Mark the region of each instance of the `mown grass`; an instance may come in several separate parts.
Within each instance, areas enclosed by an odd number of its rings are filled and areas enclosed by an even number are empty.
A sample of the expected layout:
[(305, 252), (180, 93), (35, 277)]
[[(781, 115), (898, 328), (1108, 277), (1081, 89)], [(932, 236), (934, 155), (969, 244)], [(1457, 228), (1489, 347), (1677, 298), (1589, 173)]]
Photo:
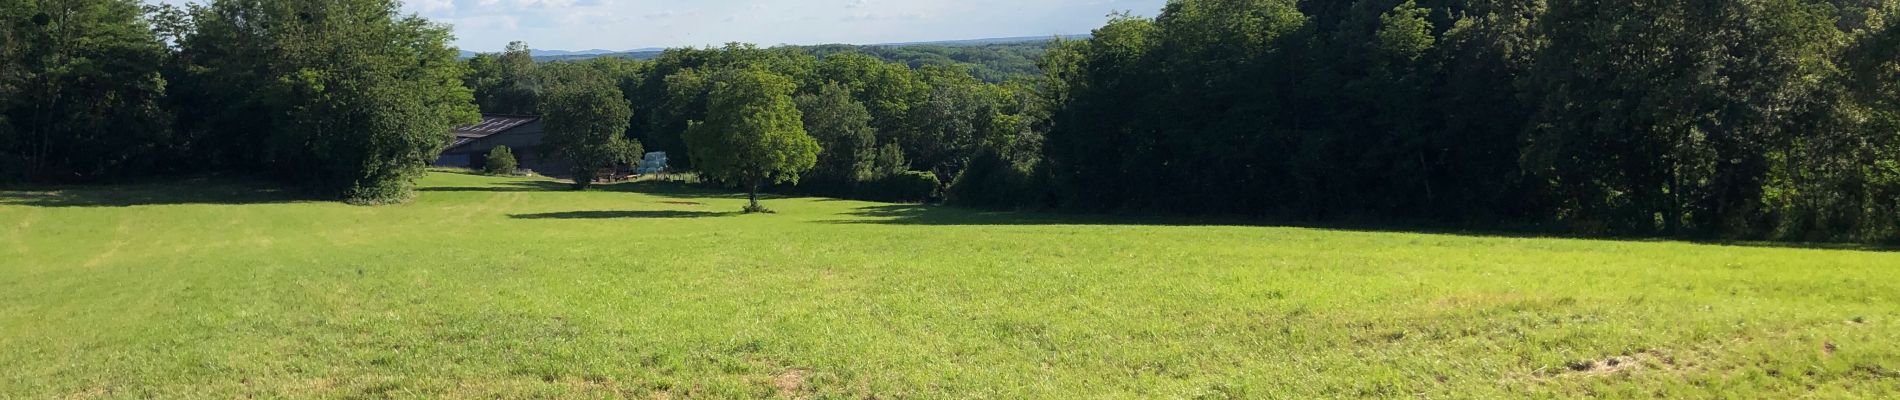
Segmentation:
[(591, 192), (569, 192), (548, 181), (435, 173), (412, 203), (372, 208), (300, 200), (244, 184), (209, 182), (0, 191), (0, 398), (472, 397), (921, 398), (1602, 397), (1892, 398), (1900, 386), (1900, 253), (1691, 244), (1366, 232), (1247, 226), (1177, 226), (1147, 221), (1003, 213), (808, 198), (768, 199), (778, 215), (742, 215), (740, 196), (651, 183), (613, 185)]

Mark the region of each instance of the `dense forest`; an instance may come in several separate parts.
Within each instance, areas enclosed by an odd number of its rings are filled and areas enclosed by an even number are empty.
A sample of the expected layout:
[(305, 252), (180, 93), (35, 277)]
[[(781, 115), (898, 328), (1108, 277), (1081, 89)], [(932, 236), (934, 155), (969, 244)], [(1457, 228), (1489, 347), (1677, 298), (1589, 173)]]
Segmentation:
[(1066, 46), (1045, 59), (1054, 114), (1038, 176), (1050, 196), (1022, 203), (1088, 210), (1195, 210), (1313, 221), (1365, 219), (1492, 225), (1536, 222), (1583, 233), (1810, 240), (1894, 240), (1900, 233), (1900, 42), (1900, 2), (1885, 0), (1801, 0), (1641, 2), (1461, 0), (1395, 1), (1204, 0), (1171, 2), (1156, 19), (1117, 17), (1087, 41)]
[(92, 181), (172, 172), (233, 171), (274, 176), (317, 195), (370, 204), (400, 201), (410, 196), (412, 182), (437, 155), (450, 128), (479, 120), (470, 91), (461, 85), (462, 66), (457, 62), (448, 27), (401, 13), (395, 0), (231, 0), (192, 5), (187, 9), (168, 6), (143, 8), (132, 0), (0, 0), (0, 93), (0, 178), (53, 182)]
[[(468, 60), (467, 83), (484, 112), (533, 115), (541, 110), (540, 98), (551, 88), (581, 76), (601, 76), (619, 88), (633, 108), (627, 135), (640, 141), (646, 150), (690, 155), (684, 133), (693, 121), (706, 121), (714, 74), (736, 69), (761, 69), (790, 79), (805, 129), (821, 144), (820, 163), (795, 186), (780, 189), (839, 196), (889, 200), (919, 201), (937, 197), (942, 183), (959, 176), (971, 159), (987, 149), (1009, 149), (1041, 143), (1037, 132), (1048, 130), (1031, 124), (1049, 119), (1032, 79), (1000, 84), (987, 83), (975, 76), (976, 66), (958, 63), (931, 64), (916, 68), (853, 50), (818, 56), (800, 47), (763, 48), (738, 43), (719, 48), (670, 49), (654, 59), (642, 61), (605, 57), (572, 62), (534, 63), (525, 43), (514, 43), (505, 52), (479, 55)], [(675, 168), (693, 168), (694, 157), (674, 158)], [(1021, 157), (1034, 159), (1034, 150), (1020, 150)]]
[[(610, 57), (538, 64), (523, 45), (457, 62), (445, 27), (398, 13), (389, 0), (219, 0), (203, 6), (147, 8), (125, 0), (0, 0), (0, 172), (14, 180), (83, 181), (136, 174), (260, 170), (323, 193), (366, 202), (398, 201), (453, 125), (471, 120), (474, 112), (538, 114), (549, 108), (547, 97), (581, 85), (626, 101), (625, 137), (644, 150), (696, 155), (688, 133), (714, 116), (729, 81), (760, 82), (791, 101), (769, 103), (789, 111), (819, 147), (814, 166), (774, 190), (885, 200), (933, 200), (985, 208), (1208, 215), (1305, 223), (1416, 224), (1473, 228), (1533, 227), (1596, 235), (1879, 242), (1900, 241), (1900, 0), (1783, 0), (1605, 3), (1569, 0), (1184, 0), (1171, 2), (1154, 18), (1117, 15), (1087, 38), (1035, 45), (761, 48), (749, 45), (668, 50), (646, 61)], [(692, 168), (699, 157), (675, 157), (675, 167)], [(361, 30), (345, 21), (377, 21)]]
[(1038, 62), (1047, 48), (1060, 41), (1052, 40), (1021, 42), (973, 44), (967, 45), (944, 45), (932, 44), (893, 46), (887, 45), (877, 46), (829, 45), (801, 47), (818, 58), (840, 53), (857, 52), (876, 56), (886, 61), (902, 64), (919, 69), (928, 66), (955, 67), (967, 67), (975, 77), (986, 82), (997, 83), (1041, 75)]
[[(1042, 74), (1037, 63), (1043, 53), (1062, 38), (1051, 37), (1037, 40), (1015, 39), (1002, 39), (987, 41), (870, 45), (831, 44), (807, 46), (787, 46), (781, 47), (801, 50), (819, 58), (842, 53), (860, 53), (875, 56), (887, 61), (919, 68), (926, 66), (958, 66), (972, 69), (972, 74), (987, 82), (998, 83)], [(538, 62), (571, 62), (602, 58), (620, 58), (638, 60), (650, 60), (666, 54), (662, 50), (615, 53), (575, 55), (536, 55), (531, 58)]]

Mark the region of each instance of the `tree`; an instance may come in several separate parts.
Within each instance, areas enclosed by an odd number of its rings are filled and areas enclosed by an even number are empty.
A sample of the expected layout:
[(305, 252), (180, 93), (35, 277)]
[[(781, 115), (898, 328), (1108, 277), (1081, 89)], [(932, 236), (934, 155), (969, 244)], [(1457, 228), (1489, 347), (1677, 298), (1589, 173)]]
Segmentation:
[(985, 84), (970, 76), (965, 69), (931, 66), (921, 72), (928, 91), (921, 101), (911, 106), (907, 133), (895, 138), (918, 168), (935, 173), (945, 182), (955, 178), (971, 158), (985, 148), (1002, 148), (1022, 134), (1028, 123), (1022, 114), (1025, 110), (1025, 102), (1015, 97), (1013, 89), (1000, 85)]
[(1793, 136), (1790, 144), (1767, 151), (1772, 166), (1761, 197), (1774, 221), (1773, 238), (1808, 241), (1855, 241), (1871, 243), (1900, 243), (1900, 18), (1900, 5), (1890, 1), (1884, 5), (1874, 2), (1841, 8), (1840, 29), (1847, 35), (1846, 46), (1827, 59), (1839, 67), (1820, 83), (1824, 94), (1810, 97), (1832, 106), (1814, 109), (1806, 118), (1812, 120)]
[(599, 82), (564, 84), (553, 89), (543, 103), (546, 125), (543, 152), (572, 163), (572, 179), (576, 189), (586, 189), (591, 186), (598, 170), (635, 160), (643, 150), (639, 142), (625, 136), (630, 119), (630, 107), (617, 87)]
[(876, 179), (909, 171), (909, 162), (904, 158), (902, 148), (895, 143), (885, 143), (877, 147), (871, 172), (870, 179)]
[(805, 94), (797, 97), (797, 102), (806, 131), (817, 140), (822, 150), (817, 165), (811, 172), (811, 177), (820, 179), (832, 184), (849, 184), (870, 179), (875, 158), (876, 135), (870, 124), (871, 116), (862, 104), (852, 99), (847, 89), (835, 83), (828, 83), (815, 94)]
[(1834, 21), (1820, 9), (1792, 0), (1753, 2), (1670, 2), (1651, 4), (1620, 2), (1554, 1), (1542, 27), (1549, 44), (1538, 57), (1531, 81), (1542, 106), (1529, 133), (1524, 166), (1553, 183), (1551, 189), (1571, 216), (1627, 232), (1707, 235), (1744, 233), (1758, 229), (1761, 193), (1771, 167), (1770, 151), (1785, 148), (1817, 108), (1834, 107), (1814, 101), (1828, 97), (1817, 90), (1833, 68), (1827, 56), (1842, 40)]
[(797, 87), (790, 78), (760, 68), (722, 70), (712, 76), (705, 121), (695, 121), (689, 124), (685, 137), (693, 162), (702, 173), (711, 178), (743, 186), (748, 194), (747, 212), (770, 212), (758, 204), (758, 191), (763, 184), (797, 182), (801, 174), (815, 166), (820, 149), (815, 139), (808, 135), (792, 96)]
[(909, 136), (907, 121), (911, 106), (921, 101), (928, 94), (928, 87), (919, 80), (916, 72), (902, 64), (888, 63), (870, 55), (851, 53), (843, 53), (826, 56), (818, 66), (819, 77), (829, 82), (835, 82), (849, 89), (856, 100), (865, 105), (872, 118), (871, 125), (880, 137), (880, 142), (893, 142), (898, 138)]
[(465, 85), (474, 91), (475, 101), (483, 112), (509, 114), (528, 114), (537, 111), (543, 84), (538, 79), (538, 68), (532, 57), (531, 51), (525, 42), (516, 41), (509, 43), (502, 53), (481, 53), (467, 61), (468, 73), (465, 78)]
[(34, 1), (0, 0), (0, 119), (10, 126), (0, 129), (0, 177), (12, 175), (43, 181), (87, 180), (125, 173), (151, 172), (173, 157), (169, 114), (160, 109), (166, 83), (159, 73), (165, 50), (149, 24), (141, 19), (138, 2), (127, 0), (62, 0)]
[(488, 153), (484, 165), (484, 172), (493, 175), (512, 175), (516, 173), (518, 165), (517, 160), (508, 146), (497, 146)]
[(182, 105), (200, 111), (190, 122), (203, 147), (224, 149), (319, 195), (337, 197), (356, 204), (375, 204), (401, 201), (413, 195), (413, 184), (450, 138), (450, 128), (479, 121), (470, 91), (462, 85), (462, 70), (447, 27), (412, 15), (404, 16), (394, 0), (259, 0), (215, 2), (194, 12), (195, 29), (181, 40), (180, 58), (191, 75), (182, 79), (192, 101)]
[[(634, 124), (642, 130), (640, 137), (655, 150), (681, 154), (690, 152), (682, 137), (690, 121), (704, 120), (705, 98), (708, 94), (707, 76), (714, 71), (732, 68), (760, 68), (792, 78), (796, 86), (802, 89), (814, 88), (823, 81), (815, 80), (817, 65), (815, 58), (796, 48), (763, 49), (751, 44), (732, 43), (718, 48), (694, 48), (670, 49), (651, 61), (638, 77), (624, 86), (631, 99), (636, 99)], [(691, 161), (690, 157), (677, 159), (683, 166), (690, 167)]]

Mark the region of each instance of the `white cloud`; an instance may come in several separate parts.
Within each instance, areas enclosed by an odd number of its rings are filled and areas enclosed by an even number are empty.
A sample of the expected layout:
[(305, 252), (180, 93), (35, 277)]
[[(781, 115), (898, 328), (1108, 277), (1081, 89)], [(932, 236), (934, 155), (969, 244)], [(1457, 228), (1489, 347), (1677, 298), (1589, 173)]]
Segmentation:
[(424, 13), (428, 13), (442, 11), (452, 11), (457, 8), (453, 0), (415, 0), (407, 3)]
[(906, 20), (919, 20), (924, 18), (926, 14), (914, 12), (904, 13), (891, 15), (874, 13), (861, 13), (849, 15), (840, 18), (840, 21), (852, 22), (857, 21), (883, 21)]
[(688, 10), (688, 11), (663, 10), (661, 11), (644, 14), (642, 17), (649, 20), (666, 19), (678, 17), (684, 17), (696, 15), (697, 11)]
[(520, 22), (518, 17), (511, 15), (486, 15), (445, 19), (459, 32), (465, 32), (473, 30), (501, 30), (512, 31), (519, 28)]
[(575, 5), (575, 0), (514, 0), (515, 4), (522, 8), (563, 8), (570, 7)]
[(619, 23), (625, 20), (621, 15), (606, 10), (594, 9), (580, 9), (565, 13), (561, 18), (562, 24), (569, 26), (603, 25)]

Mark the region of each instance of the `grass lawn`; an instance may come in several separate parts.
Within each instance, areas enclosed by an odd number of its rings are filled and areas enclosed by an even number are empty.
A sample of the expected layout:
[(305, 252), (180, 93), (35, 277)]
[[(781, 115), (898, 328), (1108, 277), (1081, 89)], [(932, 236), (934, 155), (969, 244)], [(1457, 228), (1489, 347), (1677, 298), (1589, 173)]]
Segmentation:
[(1900, 253), (1233, 226), (1178, 226), (1141, 220), (999, 213), (811, 198), (768, 199), (778, 215), (739, 215), (742, 196), (644, 182), (571, 193), (548, 181), (433, 173), (414, 202), (377, 208), (292, 200), (240, 184), (203, 182), (0, 192), (0, 398), (398, 397), (913, 398), (1610, 397), (1900, 397)]

